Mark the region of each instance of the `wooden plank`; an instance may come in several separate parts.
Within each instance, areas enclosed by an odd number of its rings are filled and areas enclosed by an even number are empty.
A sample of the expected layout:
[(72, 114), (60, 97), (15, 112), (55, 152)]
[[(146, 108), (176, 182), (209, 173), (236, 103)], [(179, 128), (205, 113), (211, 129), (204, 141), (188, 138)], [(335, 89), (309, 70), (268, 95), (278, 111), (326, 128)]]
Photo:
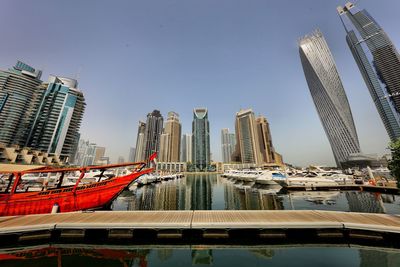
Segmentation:
[(308, 211), (302, 210), (304, 211), (216, 211), (195, 211), (194, 214), (192, 224), (192, 228), (197, 229), (228, 228), (265, 228), (269, 229), (276, 228), (342, 228), (343, 226), (340, 222), (327, 219), (312, 211)]
[(222, 211), (108, 211), (82, 212), (5, 217), (0, 219), (0, 234), (59, 229), (156, 229), (198, 229), (202, 230), (213, 229), (327, 229), (348, 229), (400, 233), (400, 216), (396, 215), (359, 213), (328, 211), (300, 210), (282, 211)]

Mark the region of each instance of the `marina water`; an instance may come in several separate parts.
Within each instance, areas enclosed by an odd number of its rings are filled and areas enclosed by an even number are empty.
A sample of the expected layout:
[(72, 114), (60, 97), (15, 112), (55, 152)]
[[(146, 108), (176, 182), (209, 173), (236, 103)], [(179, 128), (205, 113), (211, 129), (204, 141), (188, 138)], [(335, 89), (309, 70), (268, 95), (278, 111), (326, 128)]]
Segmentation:
[[(359, 266), (368, 267), (372, 266), (389, 267), (400, 266), (400, 250), (377, 247), (366, 247), (355, 245), (314, 245), (310, 244), (274, 245), (245, 246), (240, 244), (218, 246), (164, 245), (150, 245), (140, 246), (120, 244), (116, 245), (88, 244), (49, 244), (40, 246), (0, 250), (0, 255), (16, 255), (19, 259), (0, 260), (0, 266), (156, 266), (292, 266)], [(188, 174), (185, 178), (147, 185), (128, 191), (124, 191), (111, 205), (111, 210), (293, 210), (309, 209), (396, 214), (400, 213), (400, 197), (394, 195), (377, 193), (353, 191), (335, 191), (319, 192), (315, 191), (285, 192), (278, 187), (256, 187), (252, 185), (237, 184), (216, 174)]]

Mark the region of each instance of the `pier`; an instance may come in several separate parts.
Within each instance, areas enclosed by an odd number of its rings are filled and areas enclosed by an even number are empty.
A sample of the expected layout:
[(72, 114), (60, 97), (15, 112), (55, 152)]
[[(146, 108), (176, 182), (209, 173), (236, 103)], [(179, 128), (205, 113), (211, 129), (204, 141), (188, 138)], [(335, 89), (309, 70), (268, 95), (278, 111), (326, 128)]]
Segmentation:
[(396, 215), (307, 210), (275, 211), (263, 211), (247, 210), (237, 211), (217, 210), (211, 211), (196, 210), (192, 211), (104, 211), (51, 214), (5, 217), (0, 218), (0, 245), (5, 246), (35, 242), (74, 243), (118, 243), (145, 244), (228, 244), (236, 243), (245, 244), (303, 243), (336, 243), (369, 244), (394, 247), (399, 247), (398, 240), (400, 236), (400, 216)]

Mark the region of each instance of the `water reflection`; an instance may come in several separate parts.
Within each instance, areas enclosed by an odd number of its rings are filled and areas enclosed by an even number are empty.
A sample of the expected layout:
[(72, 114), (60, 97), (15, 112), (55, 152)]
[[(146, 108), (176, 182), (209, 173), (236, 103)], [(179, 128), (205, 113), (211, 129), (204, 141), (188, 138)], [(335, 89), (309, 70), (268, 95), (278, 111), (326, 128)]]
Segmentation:
[(400, 200), (399, 196), (378, 193), (347, 191), (304, 191), (284, 193), (279, 186), (259, 186), (252, 184), (235, 183), (227, 179), (214, 174), (196, 174), (177, 180), (173, 180), (141, 187), (129, 192), (125, 192), (116, 199), (111, 207), (115, 210), (264, 210), (311, 209), (379, 213), (400, 213)]
[(0, 266), (120, 266), (191, 266), (195, 265), (224, 266), (282, 266), (355, 266), (370, 267), (374, 266), (391, 267), (400, 266), (400, 250), (379, 248), (357, 248), (336, 246), (332, 247), (322, 245), (318, 247), (308, 245), (293, 247), (281, 246), (233, 247), (201, 247), (192, 249), (188, 246), (180, 247), (162, 247), (149, 249), (125, 246), (106, 246), (70, 244), (71, 245), (47, 245), (41, 246), (0, 250)]

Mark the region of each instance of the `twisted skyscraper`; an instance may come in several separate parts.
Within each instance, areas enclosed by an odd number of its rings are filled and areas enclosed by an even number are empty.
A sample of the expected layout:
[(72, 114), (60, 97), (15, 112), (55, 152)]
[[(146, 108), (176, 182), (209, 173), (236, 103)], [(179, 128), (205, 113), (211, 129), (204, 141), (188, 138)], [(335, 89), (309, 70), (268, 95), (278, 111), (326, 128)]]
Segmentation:
[(317, 30), (299, 41), (299, 51), (302, 64), (311, 95), (328, 138), (335, 158), (336, 164), (340, 167), (342, 162), (346, 161), (349, 154), (361, 152), (357, 134), (348, 100), (334, 62), (333, 58), (326, 42), (321, 32)]
[(369, 14), (366, 10), (360, 10), (350, 2), (343, 7), (338, 7), (337, 9), (347, 34), (346, 40), (356, 62), (367, 86), (388, 134), (392, 142), (400, 137), (400, 56), (390, 39), (379, 25)]

